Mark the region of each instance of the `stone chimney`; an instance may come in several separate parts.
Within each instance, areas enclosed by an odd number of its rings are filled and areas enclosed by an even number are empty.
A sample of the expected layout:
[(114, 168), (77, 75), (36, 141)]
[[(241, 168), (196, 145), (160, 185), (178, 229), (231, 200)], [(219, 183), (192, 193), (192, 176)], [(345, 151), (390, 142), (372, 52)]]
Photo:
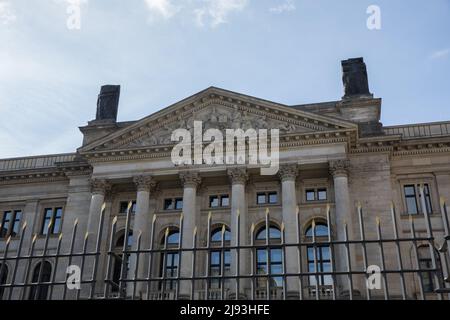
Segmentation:
[(110, 122), (115, 123), (117, 120), (118, 107), (119, 103), (120, 91), (120, 85), (105, 85), (101, 87), (100, 93), (98, 94), (97, 107), (95, 122), (106, 122), (104, 123)]
[(344, 88), (345, 93), (342, 99), (356, 99), (373, 98), (373, 95), (370, 93), (369, 88), (367, 72), (366, 65), (364, 62), (363, 58), (354, 58), (342, 61), (341, 60), (343, 76), (342, 77)]

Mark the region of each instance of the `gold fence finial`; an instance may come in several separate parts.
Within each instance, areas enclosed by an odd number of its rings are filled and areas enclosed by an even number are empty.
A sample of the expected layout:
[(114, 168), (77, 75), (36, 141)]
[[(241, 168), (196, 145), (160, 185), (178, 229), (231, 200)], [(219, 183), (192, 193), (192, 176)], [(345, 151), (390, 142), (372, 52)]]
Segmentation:
[(380, 226), (381, 222), (381, 220), (379, 216), (377, 216), (376, 219), (377, 226)]

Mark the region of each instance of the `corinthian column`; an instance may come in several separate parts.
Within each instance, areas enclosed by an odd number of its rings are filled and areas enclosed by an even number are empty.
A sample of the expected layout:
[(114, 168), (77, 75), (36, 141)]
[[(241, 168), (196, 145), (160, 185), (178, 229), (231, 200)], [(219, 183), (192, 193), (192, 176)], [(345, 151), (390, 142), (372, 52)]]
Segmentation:
[[(296, 187), (295, 183), (298, 172), (298, 168), (297, 165), (292, 164), (290, 165), (285, 165), (280, 167), (279, 172), (279, 176), (281, 180), (282, 188), (282, 215), (285, 228), (285, 243), (287, 244), (298, 243), (296, 212), (297, 203), (296, 194)], [(297, 248), (293, 246), (290, 246), (285, 249), (286, 264), (285, 269), (287, 273), (299, 273), (298, 254)], [(292, 278), (286, 277), (287, 292), (289, 297), (299, 297), (299, 284), (298, 277)]]
[[(201, 182), (201, 178), (197, 172), (180, 172), (180, 178), (183, 184), (184, 189), (183, 196), (183, 219), (182, 242), (182, 248), (192, 249), (194, 245), (193, 240), (193, 235), (196, 224), (196, 218), (197, 214), (196, 209), (196, 198), (197, 188)], [(192, 276), (192, 266), (194, 251), (184, 251), (182, 254), (182, 258), (180, 266), (180, 276), (183, 277), (188, 278)], [(180, 281), (179, 295), (182, 300), (190, 297), (190, 281)]]
[[(348, 228), (350, 231), (353, 226), (351, 223), (351, 212), (349, 191), (348, 184), (348, 176), (349, 160), (335, 160), (329, 162), (329, 168), (334, 181), (335, 203), (335, 216), (334, 214), (336, 229), (334, 233), (336, 236), (336, 240), (340, 241), (344, 241), (344, 229), (346, 224), (350, 225)], [(346, 250), (344, 245), (336, 245), (335, 252), (336, 253), (335, 262), (336, 271), (347, 271), (348, 267)], [(338, 284), (341, 295), (348, 295), (350, 290), (347, 278), (346, 276), (339, 279)]]
[(95, 244), (95, 240), (98, 234), (100, 219), (101, 210), (102, 206), (105, 201), (105, 196), (107, 192), (111, 190), (111, 184), (104, 179), (91, 179), (90, 183), (91, 185), (91, 199), (89, 211), (89, 214), (87, 231), (91, 240), (89, 242)]
[[(134, 224), (133, 229), (134, 235), (133, 239), (132, 250), (135, 251), (138, 249), (137, 237), (141, 233), (140, 250), (149, 249), (150, 240), (153, 235), (151, 235), (151, 226), (154, 212), (150, 212), (149, 207), (150, 193), (155, 188), (156, 183), (152, 176), (138, 176), (133, 179), (137, 189), (136, 206), (136, 212), (134, 218)], [(133, 278), (134, 276), (138, 279), (142, 279), (147, 276), (148, 266), (148, 256), (144, 254), (139, 254), (139, 264), (137, 267), (137, 271), (135, 274), (136, 268), (136, 261), (137, 255), (133, 254), (130, 258), (129, 278)], [(136, 293), (138, 297), (142, 296), (144, 288), (146, 288), (146, 283), (142, 282), (135, 282), (136, 289)]]
[[(228, 175), (232, 184), (231, 205), (231, 246), (241, 246), (247, 244), (248, 233), (247, 220), (247, 207), (245, 186), (248, 179), (248, 175), (245, 168), (233, 168), (228, 170)], [(249, 275), (250, 268), (248, 258), (251, 254), (242, 249), (240, 250), (232, 250), (231, 261), (231, 275)], [(250, 283), (249, 279), (241, 279), (239, 285), (239, 294), (245, 295), (245, 289), (248, 289)], [(238, 252), (239, 254), (239, 271), (236, 267)]]

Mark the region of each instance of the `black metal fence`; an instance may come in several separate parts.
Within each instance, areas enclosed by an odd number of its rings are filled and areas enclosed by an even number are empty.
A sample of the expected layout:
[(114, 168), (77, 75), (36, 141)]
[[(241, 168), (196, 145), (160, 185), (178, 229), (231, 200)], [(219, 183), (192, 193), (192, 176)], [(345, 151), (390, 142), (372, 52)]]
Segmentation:
[[(193, 246), (188, 248), (183, 244), (183, 214), (176, 229), (167, 228), (161, 240), (155, 236), (156, 219), (152, 221), (150, 243), (142, 243), (142, 234), (137, 234), (131, 242), (131, 201), (128, 209), (124, 236), (118, 247), (116, 236), (117, 218), (113, 219), (107, 252), (101, 249), (102, 232), (104, 225), (104, 208), (101, 214), (98, 232), (94, 237), (86, 233), (81, 249), (75, 250), (75, 243), (80, 234), (76, 221), (63, 251), (63, 235), (58, 236), (55, 249), (49, 250), (50, 232), (46, 235), (43, 247), (37, 251), (35, 235), (27, 253), (23, 251), (23, 236), (16, 247), (10, 254), (11, 238), (6, 240), (3, 255), (0, 259), (0, 298), (4, 300), (19, 299), (191, 299), (197, 300), (220, 299), (421, 299), (450, 299), (449, 261), (450, 255), (449, 221), (446, 204), (442, 200), (441, 209), (442, 224), (439, 228), (433, 227), (432, 219), (426, 211), (423, 216), (410, 216), (408, 220), (398, 223), (394, 205), (388, 222), (377, 219), (369, 226), (368, 217), (358, 205), (356, 226), (336, 225), (333, 231), (329, 207), (324, 221), (313, 221), (306, 233), (302, 232), (300, 216), (297, 212), (295, 241), (287, 242), (285, 225), (275, 226), (267, 209), (264, 225), (259, 227), (259, 235), (253, 224), (251, 240), (245, 245), (237, 238), (238, 245), (232, 245), (229, 236), (229, 230), (224, 226), (212, 236), (212, 219), (210, 213), (206, 226), (206, 239), (198, 239), (197, 227), (192, 234)], [(418, 223), (426, 232), (421, 236), (415, 231)], [(68, 272), (70, 266), (76, 266), (79, 274)], [(240, 220), (238, 213), (236, 228), (239, 236)], [(22, 236), (28, 226), (24, 225), (22, 231)], [(405, 236), (405, 224), (409, 233)], [(293, 260), (296, 267), (292, 268)]]

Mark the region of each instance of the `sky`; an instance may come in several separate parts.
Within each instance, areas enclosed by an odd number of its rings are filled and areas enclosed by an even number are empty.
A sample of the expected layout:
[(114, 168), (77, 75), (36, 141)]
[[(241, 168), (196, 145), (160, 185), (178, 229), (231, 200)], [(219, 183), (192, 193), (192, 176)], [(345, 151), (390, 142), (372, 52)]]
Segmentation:
[[(80, 15), (79, 28), (73, 28), (73, 0), (0, 0), (0, 158), (72, 152), (81, 145), (82, 136), (78, 128), (95, 118), (97, 95), (102, 84), (121, 84), (121, 92), (118, 121), (137, 120), (210, 86), (214, 86), (289, 105), (339, 100), (343, 94), (340, 60), (362, 56), (367, 64), (370, 89), (374, 96), (383, 98), (382, 121), (384, 125), (417, 123), (450, 120), (450, 0), (162, 0), (79, 0)], [(380, 10), (380, 29), (369, 29), (366, 22), (373, 14), (366, 9), (375, 4)]]

